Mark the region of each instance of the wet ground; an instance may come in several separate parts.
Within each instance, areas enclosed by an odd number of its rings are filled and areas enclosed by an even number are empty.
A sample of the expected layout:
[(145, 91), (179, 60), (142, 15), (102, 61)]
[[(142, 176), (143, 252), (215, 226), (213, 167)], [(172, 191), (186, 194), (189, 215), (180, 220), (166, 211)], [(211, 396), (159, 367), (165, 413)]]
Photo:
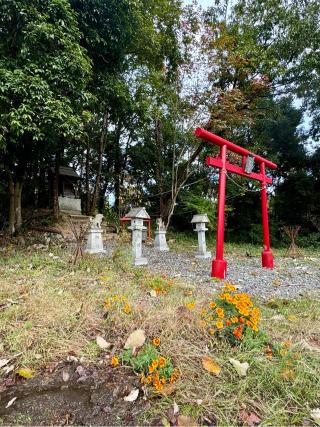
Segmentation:
[[(143, 399), (143, 395), (141, 391), (138, 398), (135, 402), (124, 402), (124, 397), (139, 386), (138, 378), (129, 373), (110, 367), (98, 368), (100, 367), (86, 368), (79, 365), (67, 364), (57, 368), (53, 373), (48, 372), (28, 380), (18, 380), (14, 384), (13, 380), (0, 381), (0, 419), (1, 425), (113, 425), (137, 425), (139, 415), (148, 408), (149, 402)], [(16, 398), (10, 407), (5, 408), (13, 398)]]

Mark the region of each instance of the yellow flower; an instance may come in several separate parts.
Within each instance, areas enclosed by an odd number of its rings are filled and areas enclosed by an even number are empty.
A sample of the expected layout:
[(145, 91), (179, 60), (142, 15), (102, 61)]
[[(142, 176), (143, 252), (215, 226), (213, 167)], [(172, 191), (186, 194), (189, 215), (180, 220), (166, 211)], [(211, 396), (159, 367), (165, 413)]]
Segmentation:
[(131, 309), (130, 305), (128, 304), (126, 304), (123, 309), (124, 313), (129, 314), (130, 314), (132, 310)]
[(210, 308), (212, 308), (212, 309), (216, 307), (216, 303), (213, 301), (209, 303)]
[(161, 342), (160, 338), (157, 337), (152, 340), (154, 341), (152, 341), (154, 346), (158, 347), (159, 346)]
[(151, 365), (148, 367), (148, 371), (150, 374), (154, 372), (155, 368)]
[(195, 303), (193, 302), (188, 302), (190, 303), (186, 303), (186, 307), (191, 310), (193, 310), (195, 307)]
[(229, 283), (225, 283), (224, 287), (223, 288), (224, 290), (229, 291), (236, 291), (236, 287), (233, 285)]
[(205, 317), (207, 315), (207, 311), (204, 309), (203, 308), (200, 312), (200, 316), (203, 317)]
[(152, 381), (152, 376), (150, 375), (149, 374), (146, 378), (145, 382), (147, 383), (145, 384), (150, 384)]
[(222, 329), (223, 327), (223, 322), (220, 320), (219, 319), (216, 323), (216, 326), (218, 329)]
[(115, 356), (113, 356), (111, 360), (111, 365), (115, 367), (119, 365), (119, 358)]
[(232, 323), (237, 323), (238, 321), (238, 317), (234, 316), (230, 318), (230, 319)]

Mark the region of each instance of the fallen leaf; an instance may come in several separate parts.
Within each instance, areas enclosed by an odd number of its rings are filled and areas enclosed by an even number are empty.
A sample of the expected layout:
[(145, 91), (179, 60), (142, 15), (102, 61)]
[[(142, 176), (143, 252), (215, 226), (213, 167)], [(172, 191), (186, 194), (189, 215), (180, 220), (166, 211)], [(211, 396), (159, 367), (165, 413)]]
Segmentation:
[(18, 397), (13, 397), (7, 404), (5, 407), (5, 409), (9, 408), (15, 401), (17, 398)]
[(197, 427), (198, 425), (194, 419), (189, 416), (181, 415), (179, 415), (177, 421), (177, 425), (180, 427)]
[(138, 329), (131, 333), (126, 342), (124, 348), (127, 349), (133, 349), (141, 347), (145, 342), (146, 339), (144, 330), (140, 329)]
[(16, 373), (20, 376), (26, 379), (29, 379), (33, 377), (34, 376), (34, 372), (29, 368), (20, 368)]
[(6, 375), (14, 370), (15, 367), (13, 363), (12, 365), (10, 365), (3, 367), (3, 370)]
[(152, 289), (149, 293), (151, 297), (157, 297), (157, 292), (156, 291)]
[(173, 409), (173, 414), (176, 415), (179, 413), (179, 407), (175, 401), (174, 400)]
[(314, 422), (318, 425), (320, 425), (320, 408), (317, 408), (313, 410), (310, 413), (310, 415)]
[(1, 368), (9, 363), (11, 359), (0, 359), (0, 368)]
[(297, 320), (297, 316), (293, 315), (288, 315), (287, 318), (288, 321), (293, 322), (297, 322), (298, 318)]
[(135, 401), (136, 400), (137, 400), (139, 393), (139, 389), (135, 389), (131, 391), (129, 395), (124, 397), (124, 401), (131, 402)]
[(281, 321), (285, 319), (285, 316), (284, 316), (280, 314), (278, 315), (274, 315), (273, 318), (272, 316), (270, 320), (279, 321)]
[(172, 394), (176, 391), (176, 385), (172, 383), (170, 384), (166, 384), (162, 390), (161, 393), (162, 394), (165, 396), (168, 396)]
[(273, 354), (273, 350), (271, 345), (269, 344), (268, 344), (266, 349), (265, 351), (266, 357), (270, 360), (272, 360)]
[(204, 369), (213, 374), (218, 376), (220, 374), (221, 368), (214, 360), (207, 356), (204, 356), (202, 359), (202, 365)]
[(96, 337), (96, 342), (99, 347), (104, 350), (109, 348), (111, 345), (111, 343), (107, 342), (103, 337), (99, 336)]
[(242, 363), (239, 361), (235, 359), (231, 358), (229, 358), (229, 361), (235, 369), (239, 376), (244, 377), (242, 376), (246, 376), (249, 366), (248, 362), (244, 362)]
[(242, 422), (250, 427), (253, 427), (260, 424), (261, 420), (254, 412), (248, 413), (245, 411), (241, 411), (239, 415), (239, 417)]
[(68, 372), (67, 371), (63, 371), (62, 374), (63, 381), (66, 382), (68, 381), (70, 376)]

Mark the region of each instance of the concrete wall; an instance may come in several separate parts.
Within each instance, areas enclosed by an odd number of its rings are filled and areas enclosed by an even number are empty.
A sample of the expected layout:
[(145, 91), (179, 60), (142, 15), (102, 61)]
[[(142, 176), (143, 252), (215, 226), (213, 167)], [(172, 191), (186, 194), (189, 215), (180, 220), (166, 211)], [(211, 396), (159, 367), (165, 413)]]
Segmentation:
[(81, 214), (81, 199), (72, 198), (59, 196), (58, 201), (59, 199), (59, 208), (60, 210), (69, 211), (73, 211), (77, 212)]

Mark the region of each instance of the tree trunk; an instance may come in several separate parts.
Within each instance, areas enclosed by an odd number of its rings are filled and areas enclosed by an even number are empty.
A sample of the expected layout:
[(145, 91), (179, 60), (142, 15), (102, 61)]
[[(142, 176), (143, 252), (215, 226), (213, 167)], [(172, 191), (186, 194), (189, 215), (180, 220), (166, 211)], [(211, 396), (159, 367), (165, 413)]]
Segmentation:
[(115, 203), (115, 208), (119, 216), (121, 215), (120, 208), (120, 198), (121, 186), (122, 164), (123, 166), (122, 160), (122, 156), (120, 144), (120, 138), (121, 134), (122, 122), (120, 121), (117, 126), (117, 129), (115, 133), (114, 150), (115, 148), (114, 163), (114, 181)]
[(9, 193), (10, 197), (9, 206), (9, 233), (10, 235), (14, 235), (15, 231), (15, 205), (14, 200), (15, 202), (14, 194), (15, 196), (14, 186), (14, 182), (10, 174), (9, 179)]
[(108, 127), (108, 114), (107, 112), (104, 116), (102, 130), (100, 139), (99, 150), (98, 166), (97, 171), (95, 186), (92, 199), (91, 207), (90, 212), (91, 210), (91, 214), (94, 214), (96, 207), (97, 201), (99, 196), (101, 175), (103, 157), (105, 145), (105, 143)]
[(22, 210), (21, 203), (22, 189), (23, 183), (18, 181), (15, 183), (14, 192), (14, 200), (15, 220), (15, 230), (16, 234), (20, 230), (22, 223)]
[(90, 215), (91, 196), (90, 195), (89, 177), (90, 171), (90, 157), (89, 140), (87, 144), (86, 155), (85, 174), (85, 186), (86, 198), (85, 209), (86, 215)]
[(55, 160), (55, 170), (53, 184), (53, 215), (56, 222), (59, 218), (59, 199), (58, 201), (59, 193), (59, 179), (60, 159), (60, 149), (58, 149), (56, 153)]

